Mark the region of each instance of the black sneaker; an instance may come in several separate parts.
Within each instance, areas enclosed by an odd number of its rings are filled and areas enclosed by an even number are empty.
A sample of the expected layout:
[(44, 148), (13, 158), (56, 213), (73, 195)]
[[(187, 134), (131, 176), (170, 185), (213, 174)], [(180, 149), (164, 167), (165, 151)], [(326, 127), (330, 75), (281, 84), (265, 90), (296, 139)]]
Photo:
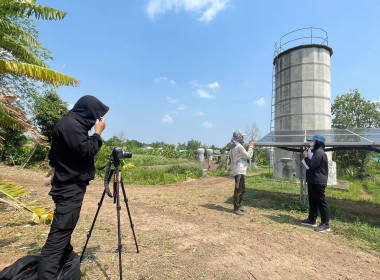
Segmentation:
[(330, 226), (322, 223), (316, 228), (315, 227), (315, 231), (318, 232), (327, 232), (331, 231), (330, 227), (328, 227)]
[(318, 225), (314, 222), (308, 219), (306, 219), (299, 222), (302, 224), (302, 225), (311, 227), (316, 228), (317, 226)]

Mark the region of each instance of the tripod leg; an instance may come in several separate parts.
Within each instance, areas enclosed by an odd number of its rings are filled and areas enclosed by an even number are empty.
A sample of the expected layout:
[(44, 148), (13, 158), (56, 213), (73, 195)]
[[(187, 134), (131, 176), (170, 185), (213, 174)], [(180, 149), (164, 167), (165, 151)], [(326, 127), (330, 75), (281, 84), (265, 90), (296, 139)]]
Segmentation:
[(119, 188), (119, 177), (121, 174), (118, 169), (116, 169), (115, 174), (115, 186), (114, 188), (116, 200), (117, 215), (118, 231), (118, 243), (119, 263), (119, 270), (120, 280), (122, 279), (122, 264), (121, 253), (122, 247), (121, 238), (121, 234), (120, 215), (120, 211), (121, 207), (120, 207)]
[(139, 250), (137, 241), (134, 229), (134, 225), (132, 221), (132, 219), (129, 208), (128, 204), (128, 200), (126, 194), (122, 178), (122, 176), (120, 180), (123, 193), (124, 199), (126, 206), (130, 222), (130, 224), (132, 231), (135, 242), (135, 246), (136, 246), (137, 253), (139, 253)]
[(84, 253), (85, 251), (93, 229), (98, 215), (104, 199), (106, 192), (104, 189), (100, 202), (98, 204), (98, 208), (95, 216), (91, 227), (89, 233), (87, 235), (87, 239), (84, 247), (81, 254), (80, 260), (81, 262), (83, 261)]

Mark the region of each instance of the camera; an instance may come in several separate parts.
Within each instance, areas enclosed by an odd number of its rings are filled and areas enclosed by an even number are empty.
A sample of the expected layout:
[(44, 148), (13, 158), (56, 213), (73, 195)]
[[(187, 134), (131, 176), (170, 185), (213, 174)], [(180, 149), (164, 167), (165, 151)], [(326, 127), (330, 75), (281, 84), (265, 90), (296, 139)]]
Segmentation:
[[(111, 154), (109, 154), (109, 160), (107, 164), (98, 168), (98, 170), (103, 170), (105, 167), (106, 169), (104, 180), (104, 183), (105, 191), (109, 197), (113, 197), (113, 196), (109, 188), (109, 182), (112, 175), (115, 171), (120, 171), (119, 167), (120, 161), (121, 159), (128, 158), (132, 158), (132, 152), (128, 151), (123, 151), (122, 148), (116, 147), (114, 147)], [(116, 167), (113, 169), (111, 168), (113, 163), (114, 166)]]
[(132, 158), (132, 152), (128, 151), (123, 151), (122, 148), (116, 147), (115, 146), (112, 152), (112, 157), (114, 162), (120, 161), (121, 159), (128, 158)]

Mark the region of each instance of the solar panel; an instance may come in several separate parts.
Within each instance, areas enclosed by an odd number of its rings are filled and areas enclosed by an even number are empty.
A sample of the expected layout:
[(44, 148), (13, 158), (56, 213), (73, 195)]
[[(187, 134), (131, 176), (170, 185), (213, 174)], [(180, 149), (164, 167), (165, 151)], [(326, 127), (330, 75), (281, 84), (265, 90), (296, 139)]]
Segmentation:
[(380, 147), (380, 128), (365, 128), (363, 129), (340, 129), (318, 130), (290, 130), (272, 131), (256, 142), (255, 141), (255, 146), (271, 147), (300, 147), (309, 146), (310, 143), (305, 140), (316, 134), (321, 134), (326, 137), (325, 147)]

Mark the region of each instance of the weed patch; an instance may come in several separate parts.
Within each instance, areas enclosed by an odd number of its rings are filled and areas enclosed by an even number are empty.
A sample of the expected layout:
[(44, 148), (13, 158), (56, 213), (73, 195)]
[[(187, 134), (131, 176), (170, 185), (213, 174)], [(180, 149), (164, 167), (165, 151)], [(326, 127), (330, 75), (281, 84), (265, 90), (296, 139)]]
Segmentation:
[[(363, 181), (355, 180), (349, 182), (350, 186), (349, 191), (335, 190), (331, 188), (326, 188), (326, 195), (329, 206), (331, 219), (331, 226), (335, 234), (342, 235), (348, 240), (357, 244), (363, 249), (380, 253), (380, 222), (379, 218), (380, 212), (379, 203), (380, 187), (376, 177), (375, 180), (367, 180)], [(280, 181), (268, 179), (270, 175), (269, 173), (262, 173), (251, 177), (247, 177), (246, 183), (247, 187), (245, 198), (247, 202), (254, 207), (283, 211), (298, 217), (308, 215), (308, 205), (301, 204), (299, 200), (300, 188), (299, 184), (293, 181)], [(362, 198), (363, 189), (373, 196), (369, 201)]]
[(128, 184), (145, 185), (158, 185), (167, 184), (184, 181), (188, 177), (195, 179), (202, 177), (202, 170), (198, 168), (194, 167), (184, 166), (174, 165), (176, 166), (167, 167), (162, 169), (158, 169), (139, 167), (133, 169), (125, 179), (124, 177), (124, 182)]
[(130, 163), (136, 166), (136, 167), (145, 166), (163, 165), (174, 164), (179, 164), (188, 162), (188, 160), (179, 158), (178, 159), (172, 158), (166, 158), (162, 156), (142, 155), (138, 154), (134, 154), (131, 159), (129, 159), (124, 162), (129, 163)]

